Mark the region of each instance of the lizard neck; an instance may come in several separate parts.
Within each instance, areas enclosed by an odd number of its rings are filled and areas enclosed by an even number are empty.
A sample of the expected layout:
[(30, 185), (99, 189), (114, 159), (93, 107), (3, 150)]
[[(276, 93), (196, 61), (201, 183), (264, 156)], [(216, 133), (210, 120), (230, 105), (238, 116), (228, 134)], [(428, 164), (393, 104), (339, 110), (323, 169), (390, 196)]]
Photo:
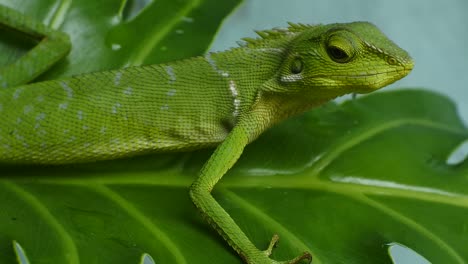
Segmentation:
[(254, 141), (261, 133), (274, 125), (283, 121), (292, 116), (298, 115), (321, 105), (331, 100), (332, 98), (328, 99), (320, 98), (306, 98), (302, 95), (295, 94), (293, 95), (289, 95), (267, 92), (259, 92), (257, 97), (250, 111), (247, 115), (252, 115), (255, 117), (247, 116), (243, 119), (254, 120), (256, 121), (248, 125), (249, 129), (249, 142)]
[(280, 47), (268, 48), (259, 48), (241, 47), (218, 53), (208, 53), (204, 58), (212, 67), (211, 71), (217, 72), (220, 84), (218, 88), (226, 91), (226, 97), (232, 101), (232, 110), (230, 115), (236, 117), (231, 120), (232, 127), (237, 123), (242, 116), (250, 112), (255, 101), (264, 84), (276, 75), (283, 59), (284, 49)]

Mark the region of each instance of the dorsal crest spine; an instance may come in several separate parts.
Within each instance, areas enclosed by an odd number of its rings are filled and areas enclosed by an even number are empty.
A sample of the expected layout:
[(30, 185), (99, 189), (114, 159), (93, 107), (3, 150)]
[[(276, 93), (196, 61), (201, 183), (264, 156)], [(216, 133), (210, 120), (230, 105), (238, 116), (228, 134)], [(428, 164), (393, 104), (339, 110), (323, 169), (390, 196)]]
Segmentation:
[(288, 22), (289, 27), (285, 28), (274, 28), (272, 29), (255, 31), (259, 37), (257, 38), (242, 38), (243, 42), (238, 43), (242, 47), (259, 47), (263, 46), (267, 42), (273, 40), (282, 38), (285, 36), (298, 33), (318, 27), (321, 24), (312, 25), (297, 23)]

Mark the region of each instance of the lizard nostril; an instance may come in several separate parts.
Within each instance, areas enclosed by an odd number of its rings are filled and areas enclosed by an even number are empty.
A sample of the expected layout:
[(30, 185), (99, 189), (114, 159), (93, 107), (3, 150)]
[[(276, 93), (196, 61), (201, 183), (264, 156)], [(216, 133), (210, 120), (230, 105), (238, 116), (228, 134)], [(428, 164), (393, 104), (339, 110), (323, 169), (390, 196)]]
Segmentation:
[(387, 59), (387, 63), (391, 65), (396, 65), (397, 64), (397, 60), (395, 59), (396, 58), (390, 57)]

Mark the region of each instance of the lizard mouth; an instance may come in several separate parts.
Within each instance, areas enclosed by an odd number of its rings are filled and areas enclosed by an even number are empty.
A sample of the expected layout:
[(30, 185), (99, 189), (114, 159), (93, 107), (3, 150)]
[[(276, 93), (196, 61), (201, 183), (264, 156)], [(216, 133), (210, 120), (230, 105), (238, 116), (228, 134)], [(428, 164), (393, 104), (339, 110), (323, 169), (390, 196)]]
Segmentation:
[(328, 91), (331, 89), (339, 88), (335, 90), (341, 94), (351, 93), (365, 94), (379, 89), (397, 81), (406, 76), (413, 68), (409, 66), (380, 72), (373, 73), (349, 74), (350, 75), (342, 74), (328, 75), (322, 74), (316, 75), (311, 78), (317, 78), (318, 82), (322, 82), (318, 79), (322, 79), (323, 83), (323, 88)]
[(322, 75), (324, 74), (312, 76), (317, 78), (344, 79), (357, 79), (371, 77), (387, 76), (392, 77), (400, 77), (397, 79), (400, 79), (407, 75), (413, 69), (411, 68), (403, 68), (405, 69), (381, 72), (375, 73), (365, 73), (354, 75)]

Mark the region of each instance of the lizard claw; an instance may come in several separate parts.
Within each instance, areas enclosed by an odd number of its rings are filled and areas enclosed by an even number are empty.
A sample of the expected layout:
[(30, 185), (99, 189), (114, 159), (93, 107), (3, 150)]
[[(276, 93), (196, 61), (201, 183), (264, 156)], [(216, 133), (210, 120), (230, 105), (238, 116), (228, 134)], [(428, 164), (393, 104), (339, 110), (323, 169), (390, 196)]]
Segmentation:
[[(304, 260), (306, 260), (308, 264), (312, 262), (312, 255), (308, 252), (303, 252), (303, 254), (291, 260), (283, 262), (279, 262), (282, 264), (295, 264), (299, 263)], [(267, 249), (264, 251), (263, 252), (269, 257), (272, 253), (273, 249), (277, 246), (279, 240), (279, 236), (276, 234), (274, 234)]]
[(307, 263), (311, 263), (312, 261), (312, 255), (308, 252), (303, 252), (303, 254), (285, 263), (286, 264), (296, 264), (304, 260), (307, 260)]

